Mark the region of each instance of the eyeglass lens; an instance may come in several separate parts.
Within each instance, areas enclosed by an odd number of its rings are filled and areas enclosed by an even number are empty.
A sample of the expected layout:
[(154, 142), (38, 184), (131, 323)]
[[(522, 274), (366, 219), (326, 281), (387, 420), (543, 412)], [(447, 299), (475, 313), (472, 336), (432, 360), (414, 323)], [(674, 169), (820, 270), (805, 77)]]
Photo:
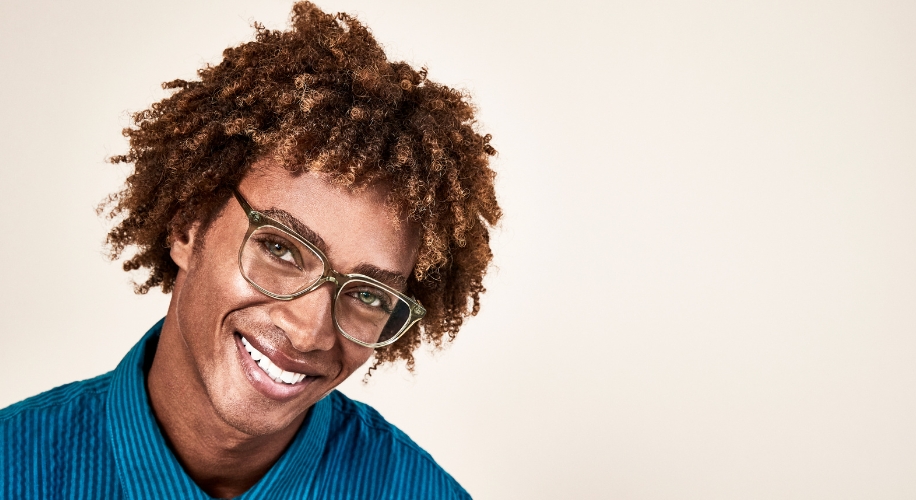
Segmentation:
[[(324, 266), (319, 255), (284, 231), (271, 226), (263, 226), (256, 229), (246, 241), (241, 254), (241, 268), (245, 276), (260, 287), (276, 295), (291, 295), (314, 284), (322, 277)], [(366, 343), (379, 343), (387, 341), (402, 330), (410, 319), (410, 306), (397, 295), (375, 284), (357, 278), (349, 281), (339, 290), (335, 298), (334, 317), (340, 329), (348, 335)]]

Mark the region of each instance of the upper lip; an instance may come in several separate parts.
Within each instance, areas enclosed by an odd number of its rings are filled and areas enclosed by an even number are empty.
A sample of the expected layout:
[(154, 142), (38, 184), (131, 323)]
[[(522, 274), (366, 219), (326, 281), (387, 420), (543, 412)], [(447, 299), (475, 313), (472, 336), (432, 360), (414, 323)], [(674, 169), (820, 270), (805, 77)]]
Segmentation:
[(253, 347), (266, 356), (278, 367), (283, 370), (291, 372), (304, 374), (311, 377), (318, 377), (323, 376), (323, 373), (308, 362), (294, 359), (281, 350), (269, 345), (262, 343), (259, 338), (239, 332), (236, 333), (247, 340)]

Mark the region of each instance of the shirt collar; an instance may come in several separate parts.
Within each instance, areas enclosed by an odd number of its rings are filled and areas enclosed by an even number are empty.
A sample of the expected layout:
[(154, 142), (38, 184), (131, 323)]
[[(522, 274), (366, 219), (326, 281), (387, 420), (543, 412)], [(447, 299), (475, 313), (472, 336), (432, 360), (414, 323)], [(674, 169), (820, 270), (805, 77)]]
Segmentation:
[[(210, 499), (185, 472), (167, 445), (150, 407), (146, 383), (146, 376), (157, 347), (164, 318), (153, 326), (129, 352), (113, 372), (108, 399), (107, 425), (121, 483), (127, 497), (132, 499), (155, 498)], [(291, 496), (307, 494), (312, 488), (316, 470), (328, 436), (331, 413), (331, 403), (326, 397), (315, 404), (286, 451), (262, 479), (240, 498), (287, 498)]]

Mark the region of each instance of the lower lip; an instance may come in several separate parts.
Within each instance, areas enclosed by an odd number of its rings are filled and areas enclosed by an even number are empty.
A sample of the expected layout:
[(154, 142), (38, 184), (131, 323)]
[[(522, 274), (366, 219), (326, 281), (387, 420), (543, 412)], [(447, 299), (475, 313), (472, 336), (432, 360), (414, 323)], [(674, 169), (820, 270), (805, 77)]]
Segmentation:
[(248, 353), (241, 341), (241, 337), (238, 334), (234, 335), (237, 348), (237, 356), (244, 372), (248, 380), (255, 389), (266, 397), (276, 400), (282, 401), (289, 400), (302, 393), (317, 377), (307, 376), (301, 381), (295, 384), (287, 384), (280, 382), (276, 382), (267, 375), (258, 365)]

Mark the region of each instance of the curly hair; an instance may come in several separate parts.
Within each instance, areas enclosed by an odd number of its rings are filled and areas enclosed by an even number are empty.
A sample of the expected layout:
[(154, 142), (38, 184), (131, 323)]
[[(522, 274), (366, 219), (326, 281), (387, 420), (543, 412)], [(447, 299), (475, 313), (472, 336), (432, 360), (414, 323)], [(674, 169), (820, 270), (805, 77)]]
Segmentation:
[(390, 62), (370, 31), (349, 14), (328, 15), (308, 1), (293, 5), (290, 31), (269, 30), (255, 22), (256, 40), (224, 50), (222, 62), (199, 69), (196, 81), (175, 80), (162, 84), (173, 93), (132, 116), (132, 125), (123, 131), (130, 143), (126, 154), (111, 157), (109, 162), (134, 164), (123, 190), (110, 196), (98, 209), (116, 222), (106, 241), (112, 261), (121, 258), (127, 248), (135, 249), (122, 265), (126, 271), (148, 268), (148, 280), (134, 285), (140, 295), (159, 285), (165, 294), (172, 290), (178, 270), (168, 251), (170, 236), (184, 234), (196, 221), (206, 224), (228, 200), (233, 189), (256, 161), (268, 158), (292, 172), (323, 172), (334, 182), (355, 189), (380, 181), (390, 187), (387, 203), (392, 215), (414, 221), (420, 229), (420, 250), (405, 292), (419, 299), (428, 310), (426, 317), (399, 341), (375, 352), (375, 366), (402, 360), (413, 370), (413, 352), (424, 342), (438, 347), (454, 339), (465, 317), (478, 313), (483, 278), (492, 257), (488, 232), (501, 216), (489, 161), (496, 151), (490, 144), (491, 136), (478, 134), (472, 105), (466, 93), (428, 80), (426, 68), (418, 70), (403, 62)]

